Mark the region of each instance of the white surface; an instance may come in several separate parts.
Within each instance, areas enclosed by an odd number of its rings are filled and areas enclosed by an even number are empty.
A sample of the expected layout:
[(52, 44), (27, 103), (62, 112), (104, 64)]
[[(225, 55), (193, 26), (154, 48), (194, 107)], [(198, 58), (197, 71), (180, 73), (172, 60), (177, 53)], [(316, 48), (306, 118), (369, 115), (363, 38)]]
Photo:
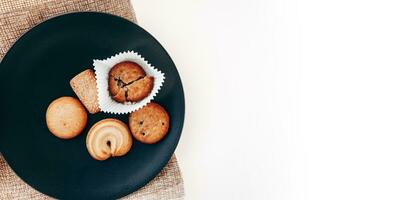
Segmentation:
[(177, 153), (185, 181), (186, 199), (276, 199), (280, 200), (377, 199), (410, 199), (410, 89), (410, 47), (410, 3), (404, 0), (351, 0), (339, 1), (317, 0), (306, 1), (298, 0), (175, 0), (171, 1), (149, 0), (133, 1), (140, 24), (155, 36), (167, 49), (177, 65), (183, 81), (186, 98), (186, 122)]

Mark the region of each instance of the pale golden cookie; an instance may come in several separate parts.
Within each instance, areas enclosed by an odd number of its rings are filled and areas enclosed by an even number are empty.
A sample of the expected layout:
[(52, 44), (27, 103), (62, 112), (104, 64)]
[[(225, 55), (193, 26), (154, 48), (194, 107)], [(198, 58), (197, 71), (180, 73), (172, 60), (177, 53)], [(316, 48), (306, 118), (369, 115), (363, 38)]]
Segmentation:
[(143, 99), (149, 95), (153, 88), (154, 78), (150, 76), (146, 75), (145, 71), (138, 64), (133, 62), (126, 61), (117, 64), (113, 67), (111, 69), (109, 73), (109, 78), (108, 82), (111, 98), (120, 103), (129, 102), (137, 102)]
[(164, 108), (158, 104), (154, 103), (150, 103), (142, 108), (136, 111), (131, 113), (129, 117), (129, 124), (131, 132), (136, 139), (142, 143), (151, 144), (155, 143), (161, 140), (168, 132), (170, 119), (168, 114)]
[(126, 124), (119, 120), (110, 118), (108, 119), (104, 119), (98, 122), (92, 126), (87, 135), (86, 142), (86, 146), (89, 153), (94, 159), (99, 160), (105, 160), (111, 157), (121, 156), (126, 154), (131, 148), (132, 144), (132, 137), (130, 132)]
[(60, 138), (65, 139), (69, 139), (74, 137), (80, 134), (86, 125), (87, 119), (87, 112), (86, 110), (79, 100), (72, 97), (60, 97), (52, 102), (48, 107), (46, 113), (46, 122), (47, 126), (51, 133)]

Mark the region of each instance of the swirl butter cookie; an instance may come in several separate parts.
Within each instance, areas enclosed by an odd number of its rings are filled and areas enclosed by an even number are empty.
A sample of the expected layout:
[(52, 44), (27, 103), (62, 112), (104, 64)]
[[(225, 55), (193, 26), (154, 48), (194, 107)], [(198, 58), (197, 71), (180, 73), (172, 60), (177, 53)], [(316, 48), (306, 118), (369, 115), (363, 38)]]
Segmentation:
[(86, 125), (87, 119), (87, 112), (83, 105), (82, 105), (80, 101), (72, 97), (60, 97), (52, 102), (48, 107), (46, 113), (46, 123), (48, 128), (52, 134), (60, 138), (65, 139), (69, 139), (74, 137), (80, 134)]
[(168, 133), (170, 119), (168, 114), (164, 108), (158, 104), (154, 103), (150, 103), (142, 108), (136, 111), (131, 113), (129, 117), (129, 126), (131, 130), (132, 135), (139, 141), (143, 143), (150, 144), (156, 143), (162, 139)]
[(131, 148), (132, 144), (132, 137), (130, 132), (126, 124), (119, 120), (115, 119), (103, 119), (92, 126), (87, 135), (86, 142), (86, 146), (89, 153), (94, 159), (99, 160), (105, 160), (111, 157), (122, 156), (126, 154)]
[(109, 73), (109, 78), (108, 82), (109, 90), (111, 98), (120, 103), (129, 102), (137, 102), (143, 99), (149, 95), (153, 88), (154, 82), (154, 78), (150, 76), (146, 75), (145, 71), (138, 64), (133, 62), (126, 61), (117, 64), (113, 67), (111, 69)]

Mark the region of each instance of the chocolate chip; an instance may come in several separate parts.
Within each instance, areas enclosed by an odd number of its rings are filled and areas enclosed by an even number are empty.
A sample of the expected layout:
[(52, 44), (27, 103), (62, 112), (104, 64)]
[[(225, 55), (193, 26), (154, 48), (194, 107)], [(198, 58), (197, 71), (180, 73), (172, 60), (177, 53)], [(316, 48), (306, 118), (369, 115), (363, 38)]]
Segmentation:
[(140, 133), (144, 136), (145, 136), (145, 132)]
[(128, 88), (127, 87), (123, 87), (123, 88), (125, 92), (125, 98), (127, 102), (128, 99)]
[(142, 125), (143, 123), (143, 121), (139, 121), (139, 125)]

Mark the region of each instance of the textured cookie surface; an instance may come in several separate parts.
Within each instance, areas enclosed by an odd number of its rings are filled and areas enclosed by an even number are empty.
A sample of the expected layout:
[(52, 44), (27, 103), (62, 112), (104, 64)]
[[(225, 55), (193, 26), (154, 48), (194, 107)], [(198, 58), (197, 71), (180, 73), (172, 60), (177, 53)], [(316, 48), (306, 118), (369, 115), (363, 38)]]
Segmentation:
[(111, 157), (121, 156), (126, 154), (131, 148), (132, 144), (132, 137), (127, 125), (121, 121), (116, 119), (108, 118), (110, 119), (104, 119), (98, 122), (92, 126), (87, 135), (86, 142), (86, 146), (89, 153), (94, 159), (99, 160), (105, 160)]
[(91, 114), (94, 114), (100, 111), (100, 109), (98, 103), (97, 85), (94, 71), (90, 69), (88, 69), (80, 73), (70, 80), (70, 85), (80, 100)]
[(120, 103), (129, 102), (137, 102), (148, 96), (152, 90), (154, 81), (154, 78), (150, 76), (147, 76), (144, 70), (138, 64), (133, 62), (126, 61), (117, 64), (113, 67), (111, 69), (109, 73), (109, 78), (108, 82), (110, 95), (116, 101)]
[(158, 104), (154, 103), (150, 103), (142, 108), (130, 114), (129, 119), (129, 124), (131, 131), (132, 135), (139, 141), (143, 143), (150, 144), (155, 143), (159, 141), (167, 134), (169, 127), (169, 115), (163, 107)]
[(87, 112), (84, 107), (79, 100), (72, 97), (60, 97), (52, 102), (48, 107), (46, 113), (46, 122), (47, 126), (51, 133), (60, 138), (65, 139), (69, 139), (74, 137), (80, 134), (86, 125), (87, 119)]

